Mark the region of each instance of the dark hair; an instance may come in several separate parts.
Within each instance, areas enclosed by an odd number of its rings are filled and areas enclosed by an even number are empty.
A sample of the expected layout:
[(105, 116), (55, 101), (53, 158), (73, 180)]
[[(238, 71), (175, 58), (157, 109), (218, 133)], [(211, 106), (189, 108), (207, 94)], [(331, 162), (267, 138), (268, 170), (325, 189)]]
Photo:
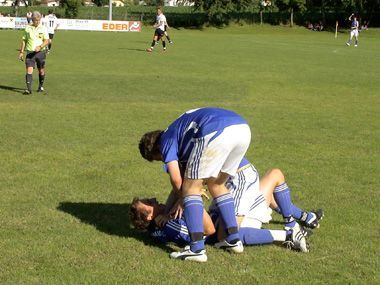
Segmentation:
[(48, 11), (49, 14), (52, 14), (53, 12), (52, 8), (51, 10), (50, 8)]
[(151, 222), (147, 220), (147, 215), (148, 215), (147, 211), (138, 211), (137, 206), (137, 204), (142, 201), (138, 197), (134, 197), (133, 200), (129, 209), (129, 219), (133, 226), (137, 229), (141, 230), (145, 230), (149, 228)]
[(154, 156), (158, 154), (160, 154), (159, 145), (159, 141), (162, 134), (162, 130), (157, 130), (155, 131), (149, 132), (143, 135), (139, 143), (139, 149), (141, 154), (143, 158), (147, 159), (149, 161), (153, 161)]

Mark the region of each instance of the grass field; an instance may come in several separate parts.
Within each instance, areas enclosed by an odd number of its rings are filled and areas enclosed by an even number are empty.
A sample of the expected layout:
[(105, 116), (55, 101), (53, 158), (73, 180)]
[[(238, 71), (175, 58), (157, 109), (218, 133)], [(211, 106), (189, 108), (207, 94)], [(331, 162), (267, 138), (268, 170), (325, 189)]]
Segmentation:
[[(151, 55), (145, 52), (151, 41), (152, 29), (146, 28), (140, 33), (58, 32), (54, 40), (52, 53), (48, 56), (45, 88), (48, 94), (27, 96), (21, 94), (24, 84), (24, 65), (17, 61), (20, 31), (0, 31), (0, 284), (281, 284), (379, 284), (379, 240), (380, 232), (377, 209), (379, 205), (380, 81), (380, 30), (374, 29), (361, 33), (359, 48), (346, 47), (347, 34), (318, 33), (299, 28), (244, 26), (224, 29), (188, 30), (170, 30), (174, 42), (164, 54), (159, 46)], [(311, 253), (305, 254), (288, 251), (280, 246), (247, 247), (243, 255), (236, 256), (208, 247), (209, 261), (205, 264), (188, 263), (170, 260), (167, 255), (174, 246), (160, 246), (128, 226), (128, 205), (134, 196), (155, 196), (163, 202), (169, 191), (169, 182), (159, 163), (148, 163), (141, 158), (136, 145), (144, 131), (163, 128), (184, 111), (200, 106), (216, 106), (235, 110), (246, 118), (252, 127), (253, 141), (247, 155), (262, 174), (270, 167), (279, 167), (285, 171), (296, 204), (307, 209), (324, 207), (326, 214), (321, 226), (310, 239)], [(33, 88), (37, 88), (38, 76), (35, 72)]]

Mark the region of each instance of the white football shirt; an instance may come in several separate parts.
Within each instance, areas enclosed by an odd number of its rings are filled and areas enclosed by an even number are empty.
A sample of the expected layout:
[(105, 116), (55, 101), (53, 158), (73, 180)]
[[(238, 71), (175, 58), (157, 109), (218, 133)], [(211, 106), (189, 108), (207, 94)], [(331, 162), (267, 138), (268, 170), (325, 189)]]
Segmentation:
[(58, 19), (54, 14), (50, 14), (46, 16), (44, 20), (45, 20), (46, 26), (49, 34), (54, 34), (56, 27), (57, 29), (58, 23)]
[(157, 23), (160, 25), (157, 27), (163, 31), (165, 31), (166, 18), (164, 14), (160, 14), (162, 15), (157, 16)]

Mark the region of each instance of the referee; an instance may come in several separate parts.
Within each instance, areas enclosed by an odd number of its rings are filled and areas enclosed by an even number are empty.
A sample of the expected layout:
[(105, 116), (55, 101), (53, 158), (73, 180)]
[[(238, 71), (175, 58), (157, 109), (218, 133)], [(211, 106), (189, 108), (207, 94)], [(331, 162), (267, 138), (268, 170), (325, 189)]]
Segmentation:
[(26, 52), (25, 65), (26, 63), (26, 84), (27, 88), (24, 93), (26, 95), (32, 94), (32, 90), (33, 72), (36, 64), (39, 71), (39, 86), (37, 92), (43, 92), (44, 90), (43, 86), (45, 77), (45, 70), (46, 48), (49, 43), (49, 38), (48, 33), (46, 27), (41, 24), (41, 20), (42, 16), (37, 10), (32, 13), (32, 24), (27, 26), (26, 27), (22, 37), (21, 47), (20, 48), (19, 59), (22, 60), (24, 59), (24, 52)]

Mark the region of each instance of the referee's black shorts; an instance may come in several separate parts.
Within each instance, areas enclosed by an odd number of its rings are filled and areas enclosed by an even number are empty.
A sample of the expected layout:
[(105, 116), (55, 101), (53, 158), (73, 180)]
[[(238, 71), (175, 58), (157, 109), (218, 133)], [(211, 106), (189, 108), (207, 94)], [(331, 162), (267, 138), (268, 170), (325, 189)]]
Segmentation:
[(26, 55), (26, 59), (25, 61), (26, 67), (31, 67), (35, 68), (36, 63), (38, 69), (46, 67), (45, 66), (46, 53), (45, 51), (41, 51), (39, 52), (30, 52)]

